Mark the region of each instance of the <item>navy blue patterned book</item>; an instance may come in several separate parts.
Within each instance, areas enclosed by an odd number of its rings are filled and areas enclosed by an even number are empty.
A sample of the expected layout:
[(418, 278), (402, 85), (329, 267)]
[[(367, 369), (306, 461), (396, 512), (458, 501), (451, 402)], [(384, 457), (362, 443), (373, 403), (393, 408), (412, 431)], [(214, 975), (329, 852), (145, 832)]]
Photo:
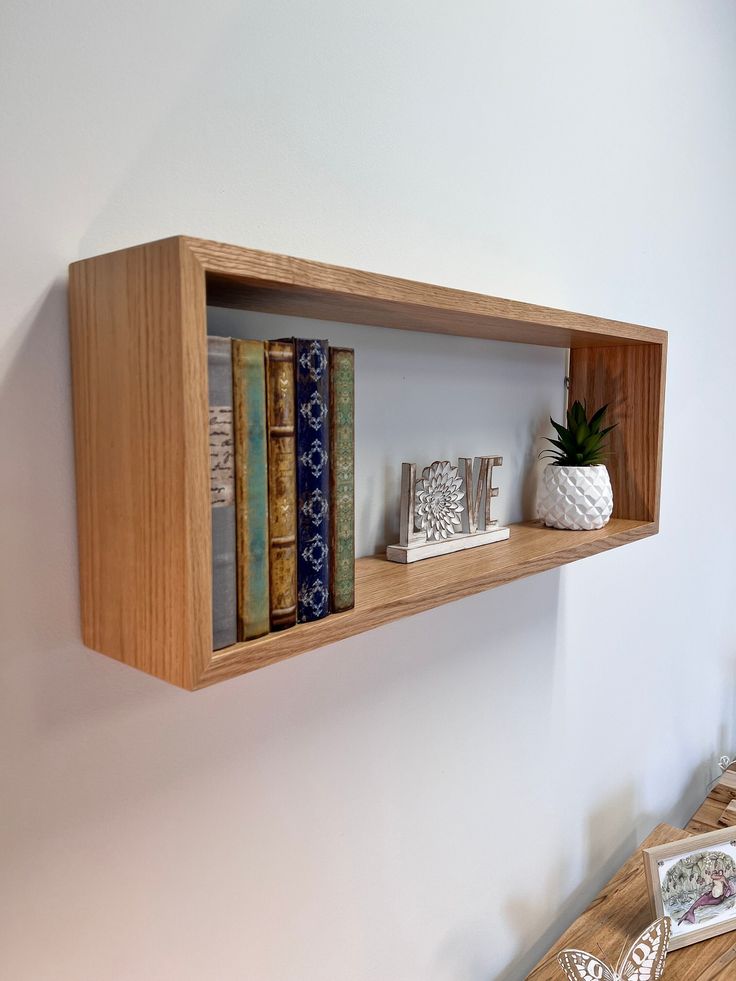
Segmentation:
[(330, 467), (328, 458), (330, 441), (329, 428), (329, 375), (328, 344), (326, 340), (295, 339), (297, 502), (297, 622), (309, 622), (325, 616), (329, 610), (329, 538), (330, 534), (329, 505)]

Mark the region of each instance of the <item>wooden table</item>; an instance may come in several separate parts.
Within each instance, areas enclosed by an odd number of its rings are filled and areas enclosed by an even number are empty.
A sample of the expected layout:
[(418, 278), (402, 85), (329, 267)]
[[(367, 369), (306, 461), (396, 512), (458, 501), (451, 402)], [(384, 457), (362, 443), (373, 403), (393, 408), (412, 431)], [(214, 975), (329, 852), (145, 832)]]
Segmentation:
[[(537, 965), (527, 977), (527, 981), (563, 981), (563, 974), (556, 960), (557, 953), (568, 946), (599, 954), (602, 947), (606, 960), (614, 966), (626, 942), (630, 943), (652, 920), (645, 880), (642, 849), (685, 838), (691, 835), (714, 830), (736, 823), (736, 814), (732, 811), (724, 815), (725, 808), (736, 798), (736, 767), (732, 767), (715, 786), (684, 830), (662, 824), (657, 826), (633, 855)], [(673, 952), (668, 957), (663, 981), (734, 981), (736, 977), (736, 931)]]

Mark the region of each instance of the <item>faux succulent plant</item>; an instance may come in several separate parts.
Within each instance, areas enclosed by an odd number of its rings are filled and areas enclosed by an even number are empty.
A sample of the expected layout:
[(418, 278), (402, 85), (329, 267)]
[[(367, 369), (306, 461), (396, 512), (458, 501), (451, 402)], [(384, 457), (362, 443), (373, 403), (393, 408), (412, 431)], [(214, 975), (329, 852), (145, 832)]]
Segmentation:
[(605, 445), (608, 435), (615, 426), (601, 427), (608, 405), (601, 407), (588, 420), (587, 413), (587, 406), (576, 400), (567, 413), (567, 426), (563, 426), (550, 418), (551, 423), (558, 435), (558, 439), (544, 437), (554, 448), (543, 451), (539, 456), (550, 460), (554, 465), (586, 467), (603, 463), (606, 456)]

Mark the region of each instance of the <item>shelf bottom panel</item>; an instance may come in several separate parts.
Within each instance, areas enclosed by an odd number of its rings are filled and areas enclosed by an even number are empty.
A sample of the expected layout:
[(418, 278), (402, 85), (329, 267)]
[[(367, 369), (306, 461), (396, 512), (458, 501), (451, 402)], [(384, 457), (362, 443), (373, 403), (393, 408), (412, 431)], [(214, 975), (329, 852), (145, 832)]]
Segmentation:
[(588, 532), (562, 531), (546, 528), (538, 522), (512, 524), (509, 540), (407, 565), (390, 562), (381, 556), (360, 558), (356, 563), (356, 604), (355, 609), (232, 646), (214, 653), (210, 664), (196, 686), (200, 688), (369, 630), (382, 625), (533, 574), (555, 568), (571, 562), (657, 533), (657, 523), (612, 518), (602, 530)]

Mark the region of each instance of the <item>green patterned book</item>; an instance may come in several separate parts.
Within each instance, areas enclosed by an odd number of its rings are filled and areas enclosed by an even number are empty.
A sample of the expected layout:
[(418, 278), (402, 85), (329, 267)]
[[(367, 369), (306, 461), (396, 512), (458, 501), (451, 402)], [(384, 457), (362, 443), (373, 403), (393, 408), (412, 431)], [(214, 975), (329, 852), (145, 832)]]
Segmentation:
[(269, 631), (268, 476), (266, 420), (265, 353), (263, 341), (234, 339), (232, 343), (234, 423), (235, 437), (236, 537), (237, 544), (238, 640), (243, 641), (263, 635)]
[(329, 587), (331, 612), (340, 612), (353, 608), (355, 600), (355, 564), (354, 433), (354, 350), (329, 347), (330, 387), (330, 576)]

